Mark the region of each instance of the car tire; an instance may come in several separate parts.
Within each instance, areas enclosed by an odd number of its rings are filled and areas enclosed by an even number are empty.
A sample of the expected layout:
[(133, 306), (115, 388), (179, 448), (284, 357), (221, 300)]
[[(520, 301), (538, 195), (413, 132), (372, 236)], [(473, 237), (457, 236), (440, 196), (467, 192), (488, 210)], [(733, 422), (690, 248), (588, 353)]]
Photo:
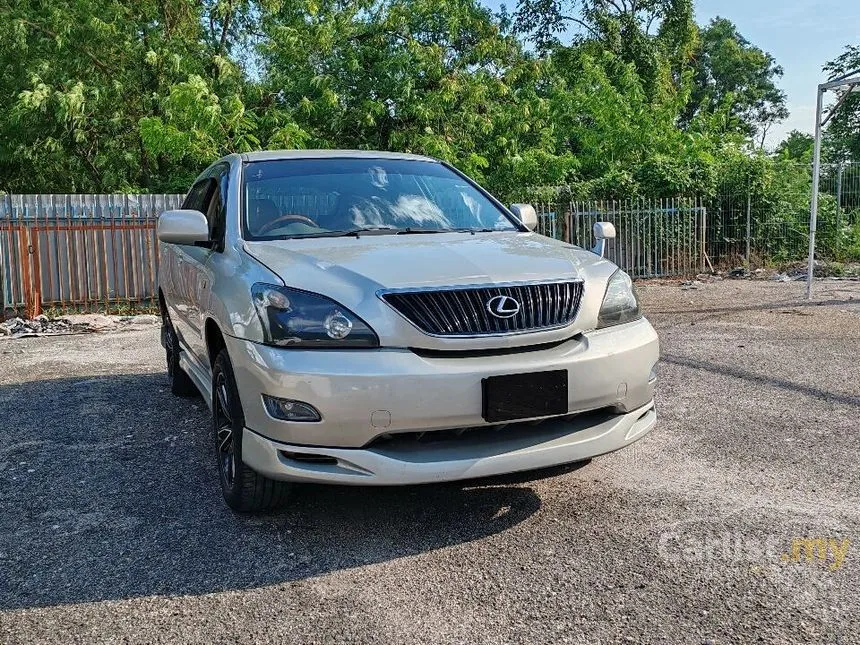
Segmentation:
[(167, 313), (162, 311), (162, 343), (165, 348), (168, 375), (170, 379), (172, 394), (182, 397), (193, 397), (199, 394), (197, 387), (187, 373), (180, 367), (179, 358), (179, 340)]
[(256, 513), (274, 510), (283, 506), (289, 493), (290, 483), (270, 479), (256, 472), (242, 461), (242, 439), (244, 428), (244, 417), (232, 365), (226, 349), (222, 349), (215, 360), (212, 378), (212, 409), (215, 453), (222, 493), (228, 506), (235, 511), (245, 513)]

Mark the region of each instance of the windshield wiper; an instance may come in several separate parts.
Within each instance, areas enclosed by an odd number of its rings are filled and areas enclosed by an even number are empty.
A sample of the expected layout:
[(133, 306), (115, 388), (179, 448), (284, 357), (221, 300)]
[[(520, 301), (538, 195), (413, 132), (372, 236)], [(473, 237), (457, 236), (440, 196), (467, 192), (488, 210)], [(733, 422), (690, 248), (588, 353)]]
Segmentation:
[(454, 232), (458, 229), (438, 229), (418, 228), (408, 227), (402, 228), (387, 226), (377, 226), (373, 227), (365, 227), (343, 231), (333, 232), (325, 234), (331, 236), (353, 236), (358, 237), (362, 235), (387, 235), (430, 234)]
[(432, 234), (458, 232), (462, 233), (491, 232), (495, 230), (490, 228), (475, 229), (469, 228), (449, 228), (441, 229), (408, 227), (402, 228), (380, 225), (382, 226), (370, 226), (341, 231), (330, 231), (290, 236), (295, 238), (302, 237), (359, 237), (363, 235), (400, 235), (423, 234)]
[(443, 233), (454, 232), (456, 229), (437, 229), (417, 228), (407, 227), (402, 229), (398, 229), (396, 234), (400, 235), (405, 234), (428, 234)]
[(490, 228), (473, 228), (463, 227), (461, 228), (431, 229), (417, 228), (406, 228), (397, 230), (397, 234), (420, 234), (443, 233), (472, 233), (494, 232), (498, 229)]
[(489, 228), (472, 228), (465, 227), (461, 228), (445, 229), (438, 232), (450, 232), (469, 233), (473, 234), (478, 233), (491, 232), (495, 232), (499, 229)]
[(334, 237), (349, 236), (359, 237), (361, 235), (391, 235), (396, 234), (400, 231), (396, 227), (384, 226), (372, 226), (368, 227), (364, 227), (342, 231), (332, 231), (321, 235)]

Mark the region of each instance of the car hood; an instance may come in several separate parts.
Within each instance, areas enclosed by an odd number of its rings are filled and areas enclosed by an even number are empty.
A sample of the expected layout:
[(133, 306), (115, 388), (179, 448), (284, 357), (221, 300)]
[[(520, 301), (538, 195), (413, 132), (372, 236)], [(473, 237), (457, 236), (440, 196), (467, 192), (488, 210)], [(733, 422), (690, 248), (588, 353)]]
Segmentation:
[[(447, 349), (485, 349), (561, 340), (596, 325), (598, 312), (608, 280), (617, 267), (608, 261), (580, 248), (533, 233), (516, 232), (401, 235), (373, 235), (338, 238), (312, 238), (271, 241), (245, 242), (244, 250), (279, 277), (285, 285), (325, 295), (356, 313), (376, 331), (383, 346)], [(495, 283), (560, 280), (581, 278), (585, 283), (578, 317), (569, 327), (532, 333), (525, 336), (503, 336), (468, 339), (434, 337), (424, 334), (398, 314), (379, 297), (380, 290), (442, 286), (478, 285)]]
[(606, 262), (592, 253), (562, 242), (532, 233), (494, 232), (490, 233), (449, 233), (426, 235), (369, 235), (358, 237), (294, 239), (245, 243), (245, 250), (279, 276), (286, 285), (332, 295), (331, 291), (341, 291), (340, 285), (350, 285), (374, 292), (380, 289), (583, 278), (589, 267)]

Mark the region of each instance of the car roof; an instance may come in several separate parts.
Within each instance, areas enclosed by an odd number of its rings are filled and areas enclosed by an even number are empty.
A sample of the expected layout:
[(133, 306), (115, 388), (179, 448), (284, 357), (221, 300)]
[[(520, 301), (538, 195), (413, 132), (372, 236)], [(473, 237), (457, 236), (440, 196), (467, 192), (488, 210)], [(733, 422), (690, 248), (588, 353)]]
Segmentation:
[(426, 161), (440, 163), (437, 159), (414, 154), (380, 151), (356, 150), (273, 150), (244, 153), (240, 156), (245, 162), (297, 159), (353, 158), (366, 159), (384, 159), (405, 160)]

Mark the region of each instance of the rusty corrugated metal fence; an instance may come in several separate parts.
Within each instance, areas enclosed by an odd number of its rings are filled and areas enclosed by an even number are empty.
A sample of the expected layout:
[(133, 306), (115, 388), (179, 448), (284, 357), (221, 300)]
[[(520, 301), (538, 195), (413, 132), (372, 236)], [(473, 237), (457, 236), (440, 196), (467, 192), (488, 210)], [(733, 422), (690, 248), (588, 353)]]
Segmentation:
[(109, 308), (115, 304), (148, 302), (155, 297), (158, 258), (155, 227), (158, 216), (163, 210), (179, 207), (184, 196), (173, 194), (149, 195), (91, 195), (41, 194), (37, 195), (0, 195), (0, 296), (0, 306), (23, 311), (33, 317), (47, 307)]

